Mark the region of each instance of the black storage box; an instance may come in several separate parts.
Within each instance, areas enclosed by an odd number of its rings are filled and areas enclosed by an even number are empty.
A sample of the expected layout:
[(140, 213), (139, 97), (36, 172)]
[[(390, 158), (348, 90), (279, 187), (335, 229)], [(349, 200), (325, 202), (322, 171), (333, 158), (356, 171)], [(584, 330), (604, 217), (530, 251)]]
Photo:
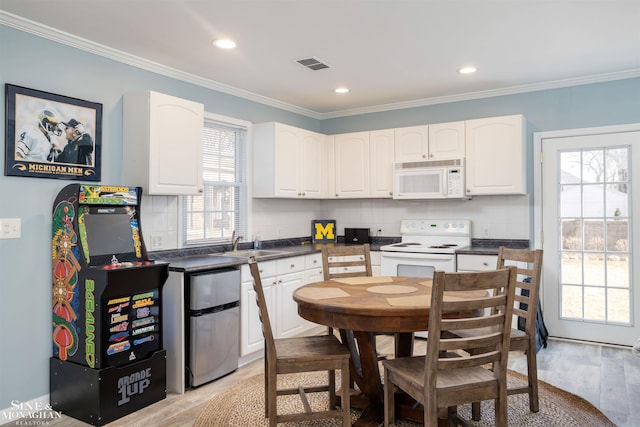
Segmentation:
[(102, 369), (92, 369), (74, 362), (62, 361), (54, 357), (50, 358), (50, 401), (53, 409), (69, 416), (93, 425), (101, 426), (166, 398), (166, 350), (158, 350), (151, 357), (118, 367), (112, 366)]
[(345, 244), (349, 245), (370, 243), (370, 228), (345, 228)]

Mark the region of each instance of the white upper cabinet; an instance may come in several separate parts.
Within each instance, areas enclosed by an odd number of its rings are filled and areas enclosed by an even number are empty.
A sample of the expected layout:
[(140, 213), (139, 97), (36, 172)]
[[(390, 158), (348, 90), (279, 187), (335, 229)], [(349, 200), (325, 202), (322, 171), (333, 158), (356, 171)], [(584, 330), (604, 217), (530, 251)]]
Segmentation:
[(311, 198), (322, 198), (326, 196), (326, 182), (325, 177), (327, 148), (324, 135), (276, 122), (256, 124), (253, 128), (253, 197)]
[(141, 186), (148, 195), (197, 195), (203, 192), (202, 173), (202, 142), (204, 123), (204, 105), (198, 103), (151, 91), (126, 93), (123, 98), (123, 183), (127, 185)]
[(369, 133), (370, 153), (370, 197), (375, 198), (391, 198), (393, 194), (393, 173), (394, 151), (394, 129), (387, 129), (385, 130), (372, 131)]
[(429, 143), (429, 160), (465, 158), (465, 122), (463, 121), (434, 124), (428, 125)]
[(334, 140), (335, 189), (335, 196), (338, 198), (364, 198), (369, 197), (370, 179), (370, 154), (369, 149), (370, 145), (369, 136), (369, 132), (355, 132), (353, 133), (341, 134), (335, 135)]
[(429, 156), (429, 141), (428, 126), (416, 126), (400, 128), (395, 128), (395, 162), (408, 162), (428, 160)]
[(465, 156), (465, 126), (464, 121), (443, 123), (428, 125), (399, 128), (395, 128), (395, 162), (413, 162), (417, 161), (462, 158)]
[(471, 120), (466, 121), (466, 191), (469, 196), (480, 195), (526, 194), (526, 165), (525, 152), (526, 132), (525, 119), (521, 114), (508, 116)]

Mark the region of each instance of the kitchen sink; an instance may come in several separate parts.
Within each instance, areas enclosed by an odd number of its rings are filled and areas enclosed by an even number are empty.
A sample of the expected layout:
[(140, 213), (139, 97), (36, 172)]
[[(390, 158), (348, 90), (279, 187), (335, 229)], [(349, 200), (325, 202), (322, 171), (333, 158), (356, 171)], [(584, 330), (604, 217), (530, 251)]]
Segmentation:
[(252, 256), (258, 259), (264, 259), (270, 257), (277, 257), (287, 255), (291, 253), (286, 251), (270, 250), (258, 250), (251, 249), (247, 250), (229, 251), (226, 252), (210, 254), (213, 256), (221, 256), (235, 258), (249, 258)]

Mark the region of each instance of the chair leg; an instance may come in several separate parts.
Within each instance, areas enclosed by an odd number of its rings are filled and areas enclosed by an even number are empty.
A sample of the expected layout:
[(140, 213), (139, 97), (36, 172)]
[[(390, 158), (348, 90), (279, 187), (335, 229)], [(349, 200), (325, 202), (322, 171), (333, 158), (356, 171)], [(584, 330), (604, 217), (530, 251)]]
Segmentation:
[(328, 373), (328, 382), (329, 404), (329, 409), (334, 409), (336, 408), (336, 404), (335, 381), (335, 370), (329, 370)]
[(395, 424), (395, 409), (394, 390), (394, 386), (389, 379), (388, 371), (385, 367), (384, 372), (384, 387), (383, 391), (384, 395), (384, 427), (388, 427)]
[(425, 402), (423, 406), (424, 410), (424, 426), (439, 426), (438, 411), (437, 405), (436, 401), (435, 396), (430, 396), (433, 398), (428, 398), (426, 402)]
[(448, 427), (454, 427), (458, 426), (457, 406), (451, 406), (453, 407), (448, 407), (447, 410)]
[(496, 427), (508, 427), (508, 405), (506, 393), (502, 398), (498, 397), (495, 401), (495, 423)]
[(265, 418), (269, 418), (269, 373), (268, 368), (266, 362), (265, 363), (264, 371), (265, 383), (265, 391), (264, 389), (265, 395)]
[(342, 363), (341, 370), (341, 384), (342, 392), (341, 401), (343, 420), (343, 427), (351, 427), (350, 402), (350, 386), (349, 363), (349, 359), (344, 359)]
[(268, 398), (268, 409), (267, 409), (269, 424), (270, 427), (276, 427), (277, 425), (277, 377), (270, 378), (268, 386), (267, 394)]
[(480, 421), (481, 417), (481, 409), (480, 402), (473, 402), (472, 405), (472, 419), (475, 421)]
[(534, 347), (529, 349), (526, 353), (527, 360), (529, 395), (530, 410), (535, 413), (539, 411), (538, 385), (537, 374), (537, 359)]

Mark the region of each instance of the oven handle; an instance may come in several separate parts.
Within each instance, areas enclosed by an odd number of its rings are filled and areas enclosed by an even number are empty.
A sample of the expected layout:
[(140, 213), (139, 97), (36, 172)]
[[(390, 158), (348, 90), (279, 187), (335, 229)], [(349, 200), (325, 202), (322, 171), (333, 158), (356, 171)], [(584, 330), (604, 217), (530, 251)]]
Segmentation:
[(429, 259), (438, 260), (451, 260), (456, 254), (442, 254), (422, 253), (400, 252), (390, 252), (381, 251), (381, 257), (384, 258), (412, 259), (429, 260)]

